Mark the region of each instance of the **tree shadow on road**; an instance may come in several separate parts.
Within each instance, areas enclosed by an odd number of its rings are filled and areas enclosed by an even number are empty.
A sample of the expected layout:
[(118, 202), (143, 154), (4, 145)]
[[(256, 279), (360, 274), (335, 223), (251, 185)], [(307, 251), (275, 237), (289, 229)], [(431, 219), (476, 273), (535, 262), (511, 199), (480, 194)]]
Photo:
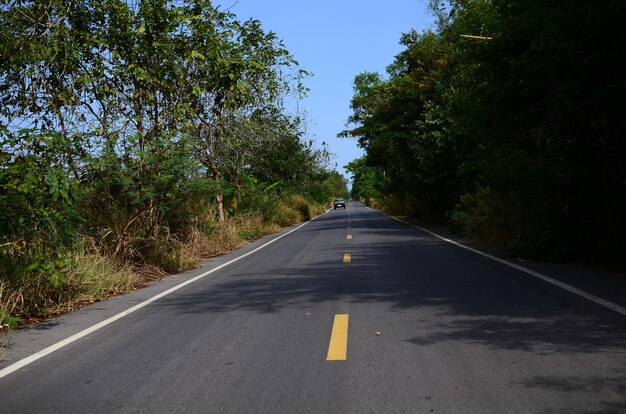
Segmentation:
[(227, 312), (235, 310), (262, 313), (278, 313), (295, 306), (307, 308), (319, 303), (340, 301), (387, 304), (387, 312), (398, 312), (429, 308), (439, 316), (426, 328), (428, 333), (405, 339), (411, 343), (422, 346), (449, 341), (480, 344), (496, 349), (524, 350), (542, 354), (561, 352), (583, 353), (603, 351), (626, 353), (626, 322), (621, 317), (544, 283), (522, 275), (507, 267), (458, 249), (451, 249), (427, 237), (413, 237), (402, 241), (353, 248), (352, 264), (341, 264), (342, 253), (328, 246), (319, 256), (333, 256), (334, 260), (318, 261), (290, 268), (273, 265), (255, 269), (233, 270), (213, 283), (207, 290), (184, 293), (158, 301), (154, 306), (167, 307), (181, 313)]
[[(364, 229), (351, 245), (352, 263), (342, 264), (342, 252), (331, 246), (319, 247), (313, 260), (289, 268), (266, 261), (252, 269), (244, 264), (231, 267), (203, 290), (190, 291), (160, 300), (153, 305), (185, 314), (238, 311), (271, 316), (296, 309), (303, 310), (316, 307), (320, 304), (346, 301), (357, 304), (376, 304), (376, 312), (401, 313), (409, 320), (405, 337), (399, 341), (414, 345), (418, 355), (421, 348), (443, 345), (477, 346), (490, 351), (513, 355), (530, 353), (539, 358), (582, 357), (605, 354), (615, 359), (615, 365), (623, 368), (626, 355), (626, 319), (606, 309), (498, 263), (441, 243), (433, 238), (400, 225), (387, 227), (364, 223)], [(593, 404), (581, 408), (581, 413), (613, 413), (626, 411), (626, 405), (619, 397), (600, 401), (595, 397), (598, 392), (613, 395), (626, 395), (626, 376), (615, 371), (600, 375), (603, 369), (598, 369), (585, 378), (569, 374), (563, 370), (548, 375), (524, 377), (511, 385), (528, 389), (529, 393), (539, 390), (561, 394), (566, 400), (569, 395), (588, 395)], [(560, 412), (557, 406), (543, 412), (550, 413)], [(339, 224), (329, 221), (328, 228), (339, 228)], [(365, 239), (378, 241), (374, 243), (358, 242)]]

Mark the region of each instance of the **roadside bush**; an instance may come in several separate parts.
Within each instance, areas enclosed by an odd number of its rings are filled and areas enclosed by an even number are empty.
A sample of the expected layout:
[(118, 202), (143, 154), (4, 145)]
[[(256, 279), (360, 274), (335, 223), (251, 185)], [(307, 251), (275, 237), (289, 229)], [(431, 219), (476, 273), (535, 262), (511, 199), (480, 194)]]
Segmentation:
[(513, 207), (515, 204), (513, 195), (509, 194), (506, 198), (494, 193), (490, 188), (481, 188), (475, 193), (462, 196), (460, 202), (449, 215), (450, 226), (452, 230), (467, 237), (476, 239), (498, 247), (508, 247), (517, 237), (517, 230), (516, 221), (518, 214)]
[(408, 202), (397, 195), (391, 195), (386, 197), (384, 201), (383, 210), (392, 214), (407, 214), (408, 210)]
[(4, 253), (0, 255), (2, 270), (0, 274), (0, 311), (3, 323), (14, 325), (32, 318), (45, 318), (69, 311), (84, 304), (126, 291), (137, 282), (129, 265), (117, 261), (86, 248), (84, 244), (76, 246), (73, 250), (57, 253), (56, 257), (50, 257), (35, 249), (25, 254), (15, 255)]
[(275, 202), (273, 210), (266, 213), (268, 214), (264, 217), (267, 222), (275, 224), (282, 227), (293, 225), (301, 220), (301, 216), (298, 210), (284, 202)]
[[(66, 141), (60, 138), (58, 133), (50, 132), (35, 134), (25, 129), (16, 136), (0, 132), (0, 139), (3, 145), (0, 149), (0, 248), (20, 243), (38, 242), (40, 247), (52, 251), (58, 246), (68, 246), (74, 241), (76, 225), (83, 220), (75, 204), (75, 197), (78, 192), (78, 181), (72, 174), (67, 172), (64, 164), (71, 164), (72, 160), (64, 156), (51, 155), (71, 152)], [(14, 153), (10, 155), (4, 149), (8, 149)]]
[(289, 200), (290, 204), (299, 214), (301, 220), (307, 221), (312, 218), (311, 210), (311, 206), (309, 202), (299, 195), (292, 195)]
[(144, 245), (142, 247), (143, 254), (141, 258), (140, 267), (143, 263), (148, 266), (153, 266), (167, 273), (174, 273), (193, 268), (200, 262), (202, 256), (196, 256), (187, 248), (188, 244), (179, 240), (175, 237), (168, 234), (168, 232), (163, 232), (148, 243), (147, 239), (143, 241)]
[[(86, 169), (84, 181), (85, 190), (82, 195), (81, 203), (86, 218), (84, 231), (98, 241), (107, 253), (126, 260), (147, 261), (163, 251), (168, 257), (173, 249), (166, 240), (185, 239), (189, 227), (199, 215), (203, 215), (213, 195), (213, 183), (199, 176), (197, 164), (193, 163), (191, 149), (184, 140), (170, 141), (166, 143), (154, 144), (154, 148), (145, 148), (141, 159), (122, 159), (114, 152), (106, 151), (98, 158), (92, 158)], [(162, 263), (152, 263), (159, 267)]]
[(523, 199), (517, 192), (509, 191), (504, 194), (499, 194), (489, 188), (481, 188), (475, 193), (461, 196), (461, 201), (449, 215), (449, 222), (451, 230), (462, 235), (505, 250), (509, 254), (533, 259), (550, 260), (567, 260), (575, 249), (570, 242), (574, 237), (562, 231), (563, 223), (559, 221), (559, 213), (549, 209), (544, 199)]
[(235, 249), (249, 241), (260, 237), (264, 235), (278, 231), (280, 227), (271, 223), (267, 223), (259, 213), (252, 213), (228, 218), (222, 223), (214, 223), (214, 226), (208, 227), (203, 230), (197, 227), (192, 229), (189, 237), (186, 242), (182, 244), (182, 248), (186, 257), (192, 258), (198, 261), (203, 258), (216, 256)]

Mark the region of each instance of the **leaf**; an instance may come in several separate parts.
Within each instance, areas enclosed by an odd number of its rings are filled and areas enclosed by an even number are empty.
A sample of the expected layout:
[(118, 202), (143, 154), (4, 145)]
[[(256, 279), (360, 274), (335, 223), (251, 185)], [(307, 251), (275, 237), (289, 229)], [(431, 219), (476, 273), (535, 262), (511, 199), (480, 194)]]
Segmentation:
[(68, 282), (66, 275), (61, 272), (57, 270), (50, 274), (49, 279), (50, 286), (55, 289), (58, 289), (67, 286)]
[(201, 53), (195, 50), (192, 50), (191, 54), (191, 58), (197, 58), (201, 60), (206, 60), (206, 56)]
[(271, 184), (263, 190), (266, 191), (270, 191), (280, 186), (282, 182), (282, 179)]

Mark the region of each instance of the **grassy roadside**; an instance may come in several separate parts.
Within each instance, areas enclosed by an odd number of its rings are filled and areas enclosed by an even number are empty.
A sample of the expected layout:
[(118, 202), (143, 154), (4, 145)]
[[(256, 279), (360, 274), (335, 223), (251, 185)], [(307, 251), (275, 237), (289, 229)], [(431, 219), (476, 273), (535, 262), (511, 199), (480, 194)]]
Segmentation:
[(3, 268), (0, 274), (0, 349), (4, 335), (11, 327), (29, 324), (75, 310), (85, 305), (140, 288), (151, 281), (163, 278), (170, 274), (194, 268), (204, 259), (231, 251), (265, 235), (277, 232), (284, 227), (308, 220), (324, 211), (324, 206), (310, 202), (299, 196), (292, 196), (286, 200), (270, 206), (264, 211), (250, 211), (228, 217), (225, 222), (217, 223), (212, 218), (198, 222), (193, 228), (187, 229), (187, 236), (183, 241), (173, 237), (155, 242), (150, 256), (141, 261), (133, 260), (124, 260), (103, 252), (94, 241), (84, 238), (68, 251), (53, 258), (24, 255), (18, 250), (0, 252)]

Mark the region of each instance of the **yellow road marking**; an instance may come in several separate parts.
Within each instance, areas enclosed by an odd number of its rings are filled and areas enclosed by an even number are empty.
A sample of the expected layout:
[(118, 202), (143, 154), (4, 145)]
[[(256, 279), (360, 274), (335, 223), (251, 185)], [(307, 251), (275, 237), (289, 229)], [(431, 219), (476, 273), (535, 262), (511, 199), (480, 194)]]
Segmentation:
[(343, 263), (351, 263), (351, 254), (344, 254), (343, 259)]
[(347, 235), (347, 240), (352, 240), (352, 235)]
[(347, 348), (348, 326), (349, 314), (337, 314), (335, 316), (330, 341), (326, 361), (333, 361), (346, 360), (347, 356)]

